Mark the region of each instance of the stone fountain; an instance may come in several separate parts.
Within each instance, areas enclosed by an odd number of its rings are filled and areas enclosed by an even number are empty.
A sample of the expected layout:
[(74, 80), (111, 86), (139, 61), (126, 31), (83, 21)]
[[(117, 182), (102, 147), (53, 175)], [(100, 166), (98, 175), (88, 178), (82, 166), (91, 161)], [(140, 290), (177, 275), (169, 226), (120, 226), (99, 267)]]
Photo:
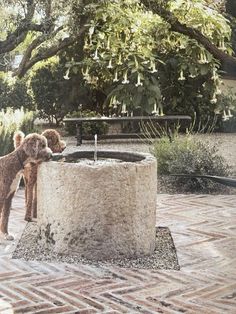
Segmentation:
[(44, 245), (53, 246), (53, 250), (60, 254), (77, 254), (85, 258), (95, 260), (136, 257), (153, 254), (155, 248), (156, 226), (156, 204), (157, 182), (156, 160), (151, 154), (111, 151), (96, 151), (98, 161), (94, 161), (94, 151), (78, 151), (70, 154), (55, 155), (54, 160), (40, 165), (38, 173), (38, 215), (39, 237)]

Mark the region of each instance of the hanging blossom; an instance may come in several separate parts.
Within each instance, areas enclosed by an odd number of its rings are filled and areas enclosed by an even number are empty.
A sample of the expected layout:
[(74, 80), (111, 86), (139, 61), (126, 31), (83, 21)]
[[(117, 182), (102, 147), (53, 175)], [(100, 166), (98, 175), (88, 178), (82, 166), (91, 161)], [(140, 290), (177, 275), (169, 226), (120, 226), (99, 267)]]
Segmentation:
[(201, 51), (200, 54), (200, 59), (198, 61), (199, 64), (204, 64), (209, 63), (209, 62), (206, 55), (205, 51)]
[(68, 68), (66, 72), (65, 76), (62, 77), (66, 80), (69, 80), (70, 79), (69, 75), (70, 69)]
[(136, 87), (141, 86), (143, 86), (143, 83), (141, 82), (141, 78), (140, 74), (138, 74), (137, 83), (135, 85)]
[(185, 79), (183, 72), (183, 70), (181, 70), (180, 73), (180, 75), (178, 79), (180, 81), (184, 81)]
[(223, 50), (227, 50), (226, 49), (224, 41), (224, 38), (221, 38), (219, 41), (219, 49), (225, 51)]
[(195, 78), (197, 76), (196, 73), (195, 71), (195, 73), (191, 72), (189, 76), (191, 78)]
[(163, 108), (162, 105), (159, 105), (158, 108), (159, 113), (157, 114), (160, 116), (164, 116)]
[(99, 60), (98, 53), (98, 49), (96, 48), (93, 59), (95, 60)]
[(211, 79), (216, 80), (218, 77), (216, 73), (216, 69), (213, 69), (213, 73)]
[(110, 59), (107, 67), (108, 69), (112, 69), (113, 68), (112, 63), (112, 59)]
[(119, 54), (117, 65), (122, 65), (122, 63), (121, 54)]
[(84, 77), (84, 78), (89, 77), (89, 68), (87, 65), (85, 71), (82, 69), (82, 73)]
[(124, 80), (123, 78), (122, 84), (129, 84), (129, 81), (127, 76), (128, 76), (127, 70), (124, 75)]
[(210, 101), (211, 104), (215, 104), (217, 101), (216, 95), (214, 92), (212, 99)]
[(227, 115), (225, 109), (223, 112), (223, 118), (222, 116), (223, 121), (225, 121), (229, 120), (230, 117)]
[(156, 73), (157, 72), (156, 65), (154, 61), (151, 61), (150, 67), (149, 68), (151, 69), (150, 73)]
[(113, 82), (118, 82), (119, 81), (118, 77), (118, 73), (116, 69), (115, 74), (115, 76), (113, 80)]
[(157, 109), (157, 105), (155, 101), (154, 106), (152, 113), (153, 114), (157, 114), (158, 113)]
[(113, 105), (114, 110), (115, 109), (119, 106), (118, 105), (122, 104), (117, 100), (116, 96), (113, 96), (112, 98), (111, 96), (110, 105)]
[(125, 102), (124, 104), (123, 102), (121, 113), (125, 114), (126, 112), (127, 114), (126, 106)]

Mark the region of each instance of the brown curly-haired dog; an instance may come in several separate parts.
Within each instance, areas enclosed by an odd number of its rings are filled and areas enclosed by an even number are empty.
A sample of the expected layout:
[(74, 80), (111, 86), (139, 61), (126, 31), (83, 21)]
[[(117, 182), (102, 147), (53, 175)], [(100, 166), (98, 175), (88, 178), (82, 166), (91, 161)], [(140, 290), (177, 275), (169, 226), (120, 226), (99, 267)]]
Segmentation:
[[(25, 166), (24, 171), (25, 192), (26, 211), (25, 216), (25, 221), (32, 221), (32, 218), (37, 218), (37, 177), (38, 163), (32, 162)], [(66, 147), (66, 143), (60, 139), (60, 134), (53, 129), (46, 129), (42, 134), (47, 140), (48, 146), (52, 151), (54, 153), (61, 153)], [(15, 149), (23, 139), (23, 132), (18, 132), (14, 138), (14, 143)]]
[(0, 158), (0, 214), (1, 218), (0, 223), (0, 234), (3, 235), (5, 239), (10, 240), (15, 239), (10, 235), (8, 233), (8, 225), (10, 210), (12, 199), (18, 186), (20, 178), (22, 174), (23, 169), (28, 163), (33, 162), (40, 162), (49, 160), (51, 158), (52, 152), (48, 147), (46, 138), (44, 136), (34, 133), (25, 137), (23, 141), (20, 142), (16, 150), (9, 154)]

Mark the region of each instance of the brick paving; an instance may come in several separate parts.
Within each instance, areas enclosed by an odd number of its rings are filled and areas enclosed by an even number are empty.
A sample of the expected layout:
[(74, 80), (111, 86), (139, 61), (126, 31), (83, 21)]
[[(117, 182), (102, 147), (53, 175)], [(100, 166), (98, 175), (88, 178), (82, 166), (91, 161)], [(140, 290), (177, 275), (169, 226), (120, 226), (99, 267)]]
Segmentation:
[(177, 271), (134, 269), (126, 269), (113, 266), (99, 267), (88, 265), (78, 265), (29, 261), (11, 259), (11, 253), (25, 226), (24, 217), (24, 205), (23, 190), (19, 190), (15, 198), (10, 219), (10, 229), (16, 238), (15, 242), (10, 244), (2, 241), (0, 245), (0, 314), (16, 313), (43, 314), (63, 313), (67, 314), (118, 313), (210, 313), (236, 313), (236, 195), (166, 195), (162, 194), (157, 196), (157, 226), (169, 226), (176, 246), (181, 270)]

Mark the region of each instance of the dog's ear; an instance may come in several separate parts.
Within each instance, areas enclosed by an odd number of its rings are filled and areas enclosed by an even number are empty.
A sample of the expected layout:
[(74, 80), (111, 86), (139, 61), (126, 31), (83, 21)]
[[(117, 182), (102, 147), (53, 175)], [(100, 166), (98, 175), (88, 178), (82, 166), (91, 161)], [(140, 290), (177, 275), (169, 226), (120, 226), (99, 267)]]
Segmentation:
[(18, 131), (14, 133), (13, 139), (14, 143), (14, 147), (15, 149), (19, 147), (22, 144), (25, 137), (25, 135), (22, 131)]

